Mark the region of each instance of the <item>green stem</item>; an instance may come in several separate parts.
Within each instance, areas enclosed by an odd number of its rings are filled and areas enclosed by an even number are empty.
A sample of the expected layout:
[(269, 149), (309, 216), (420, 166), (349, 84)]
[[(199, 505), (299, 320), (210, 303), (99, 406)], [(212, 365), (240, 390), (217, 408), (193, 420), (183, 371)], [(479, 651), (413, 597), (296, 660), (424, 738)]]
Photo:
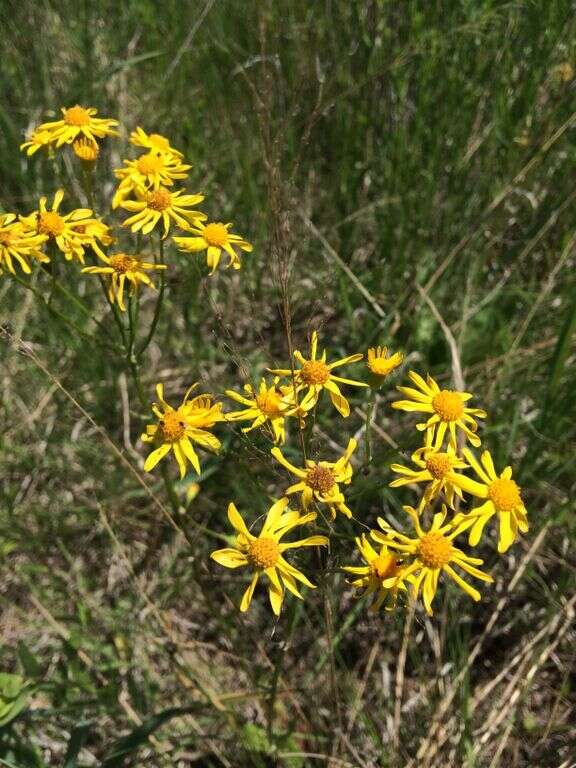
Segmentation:
[(366, 414), (365, 441), (365, 457), (366, 465), (370, 465), (372, 458), (372, 425), (376, 396), (375, 391), (371, 389), (368, 407)]
[[(156, 303), (153, 319), (148, 333), (144, 341), (140, 347), (137, 354), (140, 357), (150, 344), (154, 336), (160, 316), (162, 307), (165, 288), (165, 270), (160, 270), (160, 285), (158, 297)], [(164, 264), (164, 241), (160, 239), (159, 257), (156, 263), (159, 264)]]

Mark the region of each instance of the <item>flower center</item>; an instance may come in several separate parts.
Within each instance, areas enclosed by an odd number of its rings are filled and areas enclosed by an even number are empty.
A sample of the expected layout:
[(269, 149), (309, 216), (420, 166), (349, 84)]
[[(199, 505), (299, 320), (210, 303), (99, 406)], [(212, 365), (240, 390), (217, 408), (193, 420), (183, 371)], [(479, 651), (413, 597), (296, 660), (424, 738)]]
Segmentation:
[(371, 575), (379, 580), (383, 580), (392, 576), (397, 570), (396, 558), (390, 554), (380, 554), (373, 560), (369, 564)]
[(87, 110), (80, 106), (77, 105), (66, 110), (64, 116), (64, 122), (68, 125), (80, 127), (90, 123), (90, 116)]
[(13, 234), (9, 229), (4, 231), (0, 231), (0, 245), (9, 246), (13, 239)]
[(309, 385), (324, 384), (330, 377), (330, 371), (326, 363), (319, 361), (306, 361), (301, 368), (300, 375), (303, 382)]
[(450, 457), (445, 453), (434, 453), (425, 460), (426, 468), (435, 479), (442, 479), (451, 470), (451, 464)]
[(521, 506), (522, 502), (519, 486), (513, 480), (501, 478), (494, 481), (488, 486), (488, 498), (492, 501), (498, 512), (510, 512)]
[(110, 266), (118, 273), (125, 273), (133, 269), (139, 261), (133, 257), (123, 254), (115, 254), (110, 257)]
[(139, 172), (144, 175), (151, 175), (163, 169), (164, 164), (161, 156), (151, 152), (140, 157), (137, 161), (136, 166)]
[(418, 548), (418, 554), (424, 565), (432, 569), (439, 568), (447, 564), (451, 559), (453, 548), (451, 542), (441, 534), (437, 532), (432, 532), (424, 535), (420, 540)]
[(442, 421), (449, 422), (458, 421), (464, 412), (464, 406), (463, 401), (459, 392), (447, 390), (442, 390), (432, 398), (432, 405), (435, 411), (440, 417)]
[(256, 396), (256, 404), (260, 411), (270, 418), (280, 414), (281, 397), (273, 390), (270, 390), (265, 393)]
[(64, 232), (65, 224), (64, 219), (56, 212), (47, 211), (40, 214), (38, 229), (40, 233), (56, 237)]
[(166, 412), (159, 424), (162, 437), (164, 442), (175, 442), (181, 439), (185, 434), (185, 423), (179, 410)]
[(266, 569), (274, 566), (280, 555), (280, 550), (277, 541), (269, 537), (260, 537), (249, 543), (248, 557), (254, 567), (260, 569)]
[(163, 211), (169, 207), (171, 203), (171, 196), (169, 191), (162, 188), (158, 189), (148, 193), (148, 203), (147, 201), (148, 208), (158, 211)]
[(306, 484), (315, 491), (321, 494), (326, 494), (335, 486), (335, 477), (334, 472), (329, 468), (318, 465), (307, 471)]
[(94, 162), (97, 158), (99, 154), (99, 148), (97, 143), (86, 139), (78, 139), (73, 144), (73, 150), (77, 157), (82, 160), (88, 162)]
[(228, 241), (228, 231), (225, 225), (221, 223), (210, 223), (203, 229), (203, 236), (209, 245), (219, 247), (225, 245)]

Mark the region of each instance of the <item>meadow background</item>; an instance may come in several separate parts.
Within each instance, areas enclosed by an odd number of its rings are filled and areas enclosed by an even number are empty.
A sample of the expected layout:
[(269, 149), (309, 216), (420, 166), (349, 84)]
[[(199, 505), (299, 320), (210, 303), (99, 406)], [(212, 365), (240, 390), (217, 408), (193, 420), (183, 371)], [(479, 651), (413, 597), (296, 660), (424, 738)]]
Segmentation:
[[(531, 531), (503, 558), (487, 543), (482, 553), (496, 580), (477, 605), (451, 587), (440, 590), (433, 619), (419, 610), (372, 616), (336, 572), (329, 578), (332, 637), (316, 592), (301, 605), (289, 600), (276, 623), (261, 592), (247, 615), (237, 613), (243, 580), (207, 559), (227, 531), (226, 504), (260, 515), (280, 481), (265, 438), (248, 439), (230, 428), (217, 430), (225, 442), (221, 457), (205, 457), (199, 492), (178, 519), (189, 540), (169, 528), (150, 495), (120, 460), (114, 446), (138, 468), (145, 453), (138, 437), (146, 420), (121, 359), (105, 350), (106, 333), (36, 278), (45, 302), (7, 276), (0, 277), (0, 590), (1, 670), (23, 676), (20, 691), (0, 690), (0, 764), (9, 768), (149, 766), (245, 767), (542, 766), (576, 766), (574, 597), (576, 253), (576, 12), (569, 0), (472, 1), (216, 0), (0, 1), (0, 208), (26, 213), (61, 184), (82, 199), (72, 162), (26, 157), (18, 149), (29, 129), (65, 105), (92, 105), (124, 125), (121, 140), (109, 141), (98, 167), (97, 197), (103, 207), (113, 191), (111, 170), (130, 154), (127, 135), (137, 125), (166, 135), (193, 165), (190, 188), (207, 192), (203, 209), (234, 225), (256, 246), (239, 273), (221, 271), (209, 279), (193, 257), (174, 255), (163, 316), (141, 373), (149, 396), (160, 379), (173, 401), (196, 379), (216, 394), (256, 378), (267, 364), (287, 362), (284, 315), (289, 308), (295, 346), (305, 351), (312, 328), (335, 357), (381, 343), (406, 352), (408, 364), (448, 385), (458, 359), (468, 388), (490, 415), (482, 434), (498, 465), (513, 464), (529, 511)], [(390, 463), (405, 458), (416, 445), (412, 417), (389, 408), (404, 368), (377, 399), (371, 465), (359, 467), (349, 499), (356, 518), (372, 526), (380, 513), (395, 518), (413, 493), (388, 489)], [(311, 444), (338, 452), (352, 434), (362, 441), (367, 399), (352, 392), (352, 416), (345, 422), (324, 407), (314, 427)], [(107, 326), (109, 310), (78, 270), (68, 266), (65, 281)], [(277, 264), (289, 261), (289, 306), (283, 301)], [(72, 333), (53, 310), (69, 313), (89, 337)], [(147, 475), (149, 490), (162, 498), (159, 476)], [(193, 475), (177, 486), (184, 504)], [(358, 535), (359, 527), (342, 523), (342, 537)], [(141, 305), (144, 318), (153, 311), (152, 295)]]

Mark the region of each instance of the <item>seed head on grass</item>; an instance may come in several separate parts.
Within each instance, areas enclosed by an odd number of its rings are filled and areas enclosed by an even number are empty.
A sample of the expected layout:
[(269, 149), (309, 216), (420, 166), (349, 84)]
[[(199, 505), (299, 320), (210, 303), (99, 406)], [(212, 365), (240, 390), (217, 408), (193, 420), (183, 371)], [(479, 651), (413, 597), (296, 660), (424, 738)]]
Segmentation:
[(285, 588), (298, 598), (303, 599), (297, 585), (298, 581), (312, 589), (316, 588), (303, 573), (286, 561), (283, 555), (287, 550), (313, 546), (326, 546), (329, 540), (324, 536), (316, 535), (292, 542), (281, 543), (282, 537), (294, 528), (312, 522), (316, 517), (315, 513), (303, 515), (288, 509), (289, 499), (283, 498), (271, 506), (258, 536), (254, 536), (248, 529), (234, 504), (230, 503), (228, 510), (228, 518), (236, 533), (235, 547), (225, 548), (212, 552), (211, 558), (226, 568), (250, 567), (253, 573), (250, 583), (243, 596), (240, 605), (240, 611), (245, 612), (249, 608), (256, 585), (261, 576), (265, 575), (270, 582), (268, 588), (270, 604), (275, 615), (279, 615), (285, 594)]

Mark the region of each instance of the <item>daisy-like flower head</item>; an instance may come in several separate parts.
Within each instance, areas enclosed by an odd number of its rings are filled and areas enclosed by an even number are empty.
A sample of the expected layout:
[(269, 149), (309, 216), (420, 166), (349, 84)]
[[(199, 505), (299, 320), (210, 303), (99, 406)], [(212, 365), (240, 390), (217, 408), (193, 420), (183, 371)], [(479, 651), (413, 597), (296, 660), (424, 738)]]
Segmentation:
[(106, 275), (109, 279), (108, 295), (111, 303), (116, 302), (121, 311), (125, 311), (124, 296), (125, 283), (128, 283), (132, 296), (138, 287), (142, 283), (155, 288), (147, 273), (149, 271), (162, 270), (166, 269), (166, 265), (142, 261), (140, 258), (123, 253), (119, 253), (108, 256), (100, 257), (104, 264), (103, 266), (92, 266), (83, 268), (82, 273)]
[(469, 545), (476, 546), (479, 542), (485, 526), (496, 513), (499, 519), (499, 531), (498, 552), (505, 553), (515, 540), (519, 531), (525, 534), (528, 530), (527, 512), (521, 496), (521, 489), (512, 478), (512, 469), (508, 466), (498, 475), (489, 451), (484, 451), (479, 462), (469, 449), (464, 449), (463, 454), (481, 482), (476, 481), (461, 474), (455, 480), (461, 489), (477, 498), (486, 500), (483, 504), (462, 517), (474, 521), (470, 530)]
[(442, 511), (434, 515), (432, 524), (428, 532), (422, 528), (417, 511), (405, 505), (404, 509), (411, 517), (417, 537), (412, 538), (395, 530), (383, 518), (378, 518), (378, 523), (383, 532), (371, 531), (372, 538), (377, 542), (400, 554), (406, 560), (403, 565), (403, 578), (412, 583), (412, 596), (417, 600), (421, 587), (424, 605), (428, 614), (432, 615), (432, 602), (435, 596), (440, 576), (443, 572), (448, 576), (475, 601), (480, 600), (481, 594), (463, 579), (453, 566), (457, 566), (468, 574), (486, 582), (493, 582), (492, 577), (475, 567), (483, 564), (483, 560), (468, 556), (454, 545), (453, 541), (459, 534), (470, 526), (470, 521), (455, 518), (446, 524), (446, 507), (442, 506)]
[(29, 139), (20, 145), (20, 150), (26, 152), (27, 156), (32, 156), (41, 149), (49, 147), (52, 142), (52, 134), (48, 131), (36, 128), (33, 132)]
[(254, 536), (247, 527), (233, 503), (228, 506), (228, 518), (236, 533), (236, 546), (215, 551), (211, 554), (211, 558), (221, 565), (231, 569), (249, 565), (253, 572), (252, 579), (241, 600), (240, 609), (243, 613), (249, 608), (256, 585), (261, 575), (266, 575), (269, 581), (268, 587), (270, 603), (274, 614), (279, 615), (285, 592), (285, 588), (297, 597), (303, 599), (296, 582), (298, 581), (311, 588), (316, 588), (306, 576), (286, 561), (283, 555), (287, 550), (312, 546), (326, 546), (329, 540), (324, 536), (315, 535), (297, 541), (282, 543), (281, 538), (293, 528), (312, 522), (316, 517), (315, 512), (303, 516), (287, 509), (289, 501), (284, 497), (271, 506), (258, 536)]
[(413, 452), (411, 459), (418, 469), (412, 469), (399, 464), (391, 464), (390, 469), (401, 476), (390, 483), (390, 487), (396, 487), (421, 483), (427, 483), (422, 499), (422, 507), (443, 492), (449, 507), (454, 508), (455, 495), (463, 497), (462, 491), (457, 483), (458, 473), (454, 470), (463, 470), (469, 466), (461, 459), (457, 455), (453, 448), (449, 444), (445, 452), (429, 444)]
[(230, 421), (241, 421), (252, 420), (253, 424), (242, 429), (243, 433), (265, 425), (269, 425), (276, 443), (284, 444), (285, 440), (285, 421), (286, 417), (295, 415), (296, 410), (293, 387), (287, 386), (279, 386), (279, 378), (275, 377), (272, 384), (268, 386), (264, 377), (262, 377), (257, 392), (249, 383), (244, 386), (245, 396), (232, 390), (225, 390), (227, 396), (246, 407), (241, 410), (225, 414), (225, 420)]
[(121, 202), (120, 206), (134, 214), (123, 222), (124, 226), (130, 227), (132, 232), (141, 232), (148, 235), (160, 221), (164, 226), (163, 240), (168, 234), (172, 220), (182, 229), (189, 230), (191, 225), (206, 219), (206, 215), (199, 211), (189, 208), (205, 200), (202, 194), (192, 195), (184, 194), (184, 190), (171, 191), (163, 185), (155, 189), (146, 190), (140, 188), (136, 190), (137, 201), (127, 200)]
[(148, 135), (142, 128), (138, 127), (130, 134), (129, 141), (134, 145), (140, 147), (156, 152), (172, 156), (177, 159), (183, 159), (183, 154), (171, 146), (169, 140), (161, 134), (153, 133)]
[[(307, 389), (306, 393), (300, 403), (300, 408), (306, 411), (311, 410), (316, 404), (323, 389), (327, 390), (334, 406), (344, 418), (350, 415), (350, 405), (339, 389), (338, 384), (345, 384), (353, 386), (366, 387), (366, 383), (335, 376), (332, 372), (335, 368), (345, 364), (360, 361), (363, 357), (363, 353), (354, 354), (330, 363), (326, 363), (326, 350), (322, 353), (321, 357), (317, 358), (318, 335), (315, 330), (312, 335), (310, 353), (310, 359), (305, 359), (299, 351), (294, 351), (294, 357), (301, 367), (294, 370), (296, 384), (299, 389)], [(284, 376), (292, 376), (292, 369), (269, 369), (272, 373)]]
[(124, 160), (124, 168), (114, 169), (114, 175), (121, 180), (112, 201), (112, 207), (116, 208), (138, 188), (151, 189), (157, 189), (161, 186), (172, 186), (175, 180), (186, 179), (191, 166), (182, 163), (176, 156), (156, 151), (151, 151), (142, 155), (135, 160)]
[(376, 381), (375, 383), (379, 383), (401, 365), (403, 358), (403, 354), (398, 352), (388, 355), (388, 351), (387, 347), (368, 348), (367, 359), (367, 366), (372, 376)]
[(75, 154), (87, 169), (91, 169), (98, 158), (100, 151), (98, 143), (85, 137), (80, 137), (73, 142), (72, 147)]
[(97, 110), (93, 108), (86, 108), (78, 105), (68, 108), (62, 108), (63, 119), (41, 124), (36, 130), (40, 135), (49, 134), (51, 143), (55, 144), (57, 148), (70, 143), (80, 137), (84, 137), (94, 142), (99, 138), (119, 135), (113, 128), (118, 125), (118, 120), (97, 118)]
[[(64, 197), (63, 190), (57, 190), (52, 207), (48, 210), (46, 197), (40, 197), (38, 210), (27, 216), (21, 216), (20, 221), (28, 228), (39, 234), (44, 235), (55, 244), (68, 261), (75, 258), (84, 264), (84, 255), (86, 247), (91, 247), (100, 257), (104, 255), (98, 244), (99, 235), (104, 227), (108, 231), (106, 225), (94, 218), (92, 210), (83, 208), (74, 210), (67, 214), (60, 213), (59, 209)], [(89, 228), (94, 228), (91, 234)]]
[(225, 224), (218, 222), (204, 224), (200, 222), (190, 230), (194, 236), (174, 237), (174, 241), (180, 250), (188, 252), (196, 252), (206, 250), (207, 264), (212, 275), (220, 263), (223, 250), (229, 257), (229, 262), (226, 266), (237, 270), (241, 268), (241, 262), (236, 248), (239, 248), (246, 252), (250, 252), (254, 249), (251, 244), (238, 235), (229, 232), (232, 223)]
[(15, 214), (0, 214), (0, 275), (4, 270), (16, 275), (14, 261), (18, 263), (22, 271), (28, 275), (32, 272), (29, 264), (30, 259), (45, 263), (50, 261), (49, 257), (41, 251), (41, 246), (47, 241), (48, 237), (29, 229), (20, 221)]
[(149, 454), (144, 465), (144, 471), (150, 471), (172, 450), (179, 466), (181, 480), (186, 474), (186, 461), (188, 460), (198, 475), (201, 471), (198, 456), (193, 446), (193, 442), (214, 452), (218, 452), (221, 445), (219, 440), (207, 430), (223, 419), (220, 403), (212, 404), (212, 395), (199, 395), (189, 400), (189, 395), (197, 385), (193, 385), (187, 392), (181, 405), (175, 409), (165, 401), (163, 385), (158, 383), (156, 390), (159, 403), (152, 404), (152, 410), (158, 420), (157, 424), (147, 425), (146, 432), (141, 436), (142, 442), (159, 443), (158, 447)]
[(384, 609), (393, 610), (396, 604), (398, 590), (405, 590), (401, 565), (396, 555), (390, 552), (385, 544), (381, 545), (379, 552), (374, 549), (364, 533), (355, 539), (356, 545), (366, 565), (362, 566), (344, 566), (343, 570), (358, 577), (350, 582), (353, 586), (364, 589), (363, 595), (369, 596), (376, 593), (376, 599), (369, 610), (377, 612), (390, 597), (390, 604)]
[(411, 399), (392, 402), (392, 407), (400, 410), (430, 414), (428, 421), (415, 425), (419, 431), (427, 430), (432, 445), (432, 441), (437, 448), (441, 446), (448, 429), (450, 437), (450, 445), (456, 450), (457, 446), (456, 433), (456, 427), (462, 430), (472, 445), (476, 447), (480, 445), (480, 439), (476, 434), (478, 426), (476, 418), (486, 418), (486, 412), (480, 409), (467, 407), (465, 403), (474, 396), (470, 393), (450, 390), (441, 390), (433, 378), (428, 375), (426, 381), (417, 373), (410, 371), (408, 375), (411, 380), (419, 389), (415, 389), (408, 387), (396, 387), (399, 391)]
[(316, 462), (308, 459), (304, 468), (297, 467), (289, 462), (277, 447), (272, 448), (271, 452), (275, 459), (299, 479), (297, 483), (291, 486), (285, 491), (286, 496), (301, 491), (302, 505), (306, 511), (314, 500), (319, 503), (327, 505), (333, 520), (335, 519), (337, 510), (349, 518), (353, 516), (345, 502), (345, 498), (338, 484), (350, 484), (353, 472), (350, 458), (357, 446), (356, 440), (351, 438), (343, 455), (334, 463), (324, 461)]

